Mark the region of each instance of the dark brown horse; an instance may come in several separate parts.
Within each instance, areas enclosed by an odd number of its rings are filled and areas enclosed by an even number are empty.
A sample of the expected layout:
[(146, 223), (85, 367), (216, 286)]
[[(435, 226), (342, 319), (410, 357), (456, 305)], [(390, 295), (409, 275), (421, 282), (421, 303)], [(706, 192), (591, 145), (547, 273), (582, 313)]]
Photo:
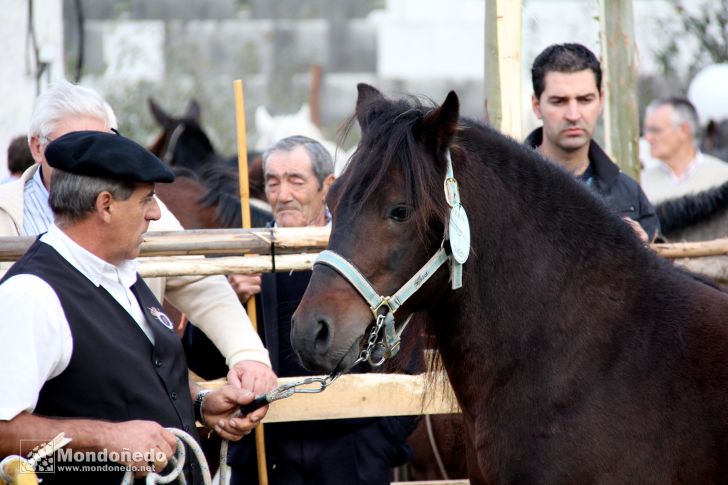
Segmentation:
[[(149, 99), (150, 111), (163, 130), (149, 149), (174, 169), (177, 177), (174, 183), (158, 187), (157, 191), (160, 198), (187, 229), (212, 228), (233, 228), (242, 227), (237, 157), (221, 157), (214, 149), (212, 143), (200, 124), (200, 107), (194, 99), (189, 102), (184, 115), (175, 118), (166, 112), (153, 100)], [(262, 160), (259, 152), (249, 152), (248, 156), (249, 162), (249, 191), (251, 199), (251, 215), (252, 227), (262, 227), (272, 219), (265, 197), (263, 183)]]
[[(320, 258), (303, 299), (294, 316), (292, 343), (305, 366), (322, 371), (346, 370), (365, 350), (377, 358), (397, 349), (388, 318), (394, 316), (399, 325), (413, 312), (427, 312), (445, 368), (463, 412), (469, 472), (472, 483), (728, 483), (728, 296), (677, 269), (642, 245), (631, 229), (568, 174), (524, 146), (479, 123), (459, 117), (458, 97), (451, 92), (441, 107), (429, 108), (407, 100), (390, 101), (370, 86), (360, 85), (356, 114), (363, 136), (351, 163), (331, 189), (328, 200), (334, 216), (328, 254)], [(452, 179), (448, 179), (448, 202), (457, 207), (460, 199), (473, 229), (468, 247), (464, 222), (448, 204), (443, 190), (450, 154), (459, 197)], [(366, 345), (376, 316), (386, 337), (376, 346)], [(462, 246), (469, 257), (463, 264), (462, 288), (452, 289), (459, 277), (447, 269), (463, 262)], [(397, 296), (383, 302), (376, 294)]]

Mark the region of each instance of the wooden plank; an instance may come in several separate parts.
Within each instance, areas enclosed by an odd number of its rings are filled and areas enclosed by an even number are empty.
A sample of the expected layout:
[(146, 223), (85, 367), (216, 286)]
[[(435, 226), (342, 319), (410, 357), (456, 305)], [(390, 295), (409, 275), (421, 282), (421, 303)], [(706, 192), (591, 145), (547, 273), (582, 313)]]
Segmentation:
[[(450, 413), (459, 412), (459, 408), (448, 382), (443, 380), (444, 374), (434, 374), (434, 383), (426, 384), (427, 375), (379, 374), (348, 374), (342, 376), (323, 392), (315, 394), (296, 394), (291, 397), (272, 403), (264, 420), (265, 423), (367, 417)], [(213, 389), (225, 384), (224, 379), (198, 383), (203, 387)], [(279, 378), (280, 384), (298, 381), (301, 377)]]
[[(216, 258), (193, 257), (140, 258), (138, 272), (143, 277), (199, 275), (236, 274), (259, 274), (273, 271), (274, 262), (271, 256), (231, 256)], [(294, 254), (275, 256), (275, 272), (303, 271), (312, 269), (313, 264), (319, 253)]]
[[(160, 232), (150, 232), (145, 235), (140, 251), (140, 256), (214, 255), (270, 254), (273, 240), (276, 254), (291, 254), (323, 249), (327, 246), (330, 229), (326, 227), (302, 227), (300, 228), (276, 228), (195, 230)], [(34, 241), (35, 237), (0, 237), (0, 261), (16, 261)]]
[(521, 48), (522, 0), (485, 0), (485, 78), (487, 117), (490, 123), (504, 133), (520, 140), (522, 136), (521, 107)]
[(500, 126), (500, 130), (518, 140), (522, 140), (521, 113), (521, 46), (522, 0), (496, 0), (497, 6), (497, 18), (496, 16), (499, 63), (500, 99), (502, 119)]
[(600, 13), (601, 65), (603, 73), (603, 84), (606, 94), (604, 113), (604, 126), (605, 150), (626, 174), (639, 181), (640, 169), (638, 142), (639, 132), (639, 119), (637, 95), (638, 70), (639, 66), (635, 39), (632, 0), (600, 0)]
[(660, 256), (671, 259), (678, 258), (699, 257), (716, 256), (728, 254), (728, 238), (723, 238), (709, 241), (673, 243), (668, 244), (664, 243), (658, 244), (653, 244), (652, 247)]

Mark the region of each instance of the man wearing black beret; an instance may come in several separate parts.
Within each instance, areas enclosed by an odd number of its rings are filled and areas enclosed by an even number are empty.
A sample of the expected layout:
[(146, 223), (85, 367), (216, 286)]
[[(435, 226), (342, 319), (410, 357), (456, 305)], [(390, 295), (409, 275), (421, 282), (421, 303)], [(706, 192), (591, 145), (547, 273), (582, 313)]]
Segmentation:
[[(50, 142), (70, 132), (88, 130), (110, 132), (118, 125), (111, 106), (94, 90), (58, 78), (36, 98), (28, 129), (28, 143), (36, 164), (25, 171), (19, 180), (0, 185), (0, 236), (37, 236), (46, 232), (55, 219), (49, 204), (49, 190), (54, 170), (45, 159), (45, 151)], [(225, 275), (191, 276), (149, 277), (143, 279), (159, 301), (166, 301), (186, 315), (196, 328), (203, 331), (221, 352), (229, 369), (228, 380), (232, 385), (261, 394), (267, 392), (277, 385), (277, 379), (272, 370), (268, 354)], [(150, 221), (149, 231), (180, 231), (184, 229), (178, 220), (160, 200), (155, 197), (161, 213), (159, 220)], [(24, 351), (22, 345), (4, 349), (5, 360), (0, 360), (0, 387), (6, 387), (5, 375), (12, 372), (12, 363), (5, 367), (3, 362), (21, 358)], [(267, 410), (265, 406), (251, 415), (251, 419), (262, 419)], [(0, 405), (0, 420), (10, 419), (13, 415)], [(0, 342), (5, 337), (0, 324)], [(0, 268), (0, 279), (5, 271)]]
[[(56, 463), (56, 473), (44, 475), (44, 483), (120, 484), (125, 465), (135, 466), (143, 473), (150, 460), (162, 468), (176, 447), (175, 436), (163, 428), (174, 427), (195, 434), (195, 415), (226, 439), (239, 439), (257, 424), (246, 418), (231, 416), (240, 405), (252, 401), (253, 393), (229, 386), (208, 393), (189, 383), (182, 345), (159, 302), (137, 273), (135, 259), (150, 221), (158, 219), (161, 214), (154, 195), (155, 182), (172, 182), (175, 176), (159, 159), (131, 140), (112, 133), (83, 131), (68, 133), (47, 145), (46, 160), (55, 169), (50, 188), (50, 204), (56, 220), (0, 281), (0, 306), (3, 310), (2, 325), (6, 344), (24, 346), (24, 356), (12, 376), (2, 376), (8, 387), (0, 407), (15, 417), (0, 422), (0, 456), (17, 453), (20, 439), (51, 439), (62, 431), (73, 440), (68, 445), (73, 451), (102, 452), (109, 458), (104, 472), (62, 472), (60, 463)], [(187, 469), (188, 480), (198, 474)]]

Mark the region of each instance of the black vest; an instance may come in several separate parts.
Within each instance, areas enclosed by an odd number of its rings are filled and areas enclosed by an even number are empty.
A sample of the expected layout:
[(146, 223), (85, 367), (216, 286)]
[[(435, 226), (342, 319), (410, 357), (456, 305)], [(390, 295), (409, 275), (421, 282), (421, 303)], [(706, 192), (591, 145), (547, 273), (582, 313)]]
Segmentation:
[[(188, 382), (188, 371), (181, 343), (175, 332), (152, 315), (163, 308), (139, 276), (131, 289), (143, 309), (147, 321), (156, 339), (154, 346), (128, 312), (103, 288), (95, 286), (50, 246), (37, 240), (20, 260), (12, 266), (2, 281), (18, 274), (31, 274), (43, 279), (53, 288), (60, 301), (73, 337), (73, 351), (68, 367), (59, 375), (45, 383), (40, 392), (35, 414), (56, 417), (71, 417), (97, 419), (114, 422), (133, 420), (152, 420), (166, 427), (175, 427), (195, 435), (194, 417)], [(53, 474), (43, 475), (44, 483), (121, 483), (121, 473), (106, 474), (95, 472), (72, 477), (57, 471)], [(33, 304), (31, 296), (27, 304)]]

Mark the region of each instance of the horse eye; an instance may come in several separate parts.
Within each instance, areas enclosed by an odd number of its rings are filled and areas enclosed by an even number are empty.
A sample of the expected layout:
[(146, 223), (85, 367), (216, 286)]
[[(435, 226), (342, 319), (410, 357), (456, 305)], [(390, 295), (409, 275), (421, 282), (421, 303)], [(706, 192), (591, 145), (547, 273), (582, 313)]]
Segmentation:
[(390, 210), (389, 214), (389, 218), (395, 221), (399, 222), (403, 222), (410, 218), (410, 211), (408, 207), (404, 206), (396, 206)]

